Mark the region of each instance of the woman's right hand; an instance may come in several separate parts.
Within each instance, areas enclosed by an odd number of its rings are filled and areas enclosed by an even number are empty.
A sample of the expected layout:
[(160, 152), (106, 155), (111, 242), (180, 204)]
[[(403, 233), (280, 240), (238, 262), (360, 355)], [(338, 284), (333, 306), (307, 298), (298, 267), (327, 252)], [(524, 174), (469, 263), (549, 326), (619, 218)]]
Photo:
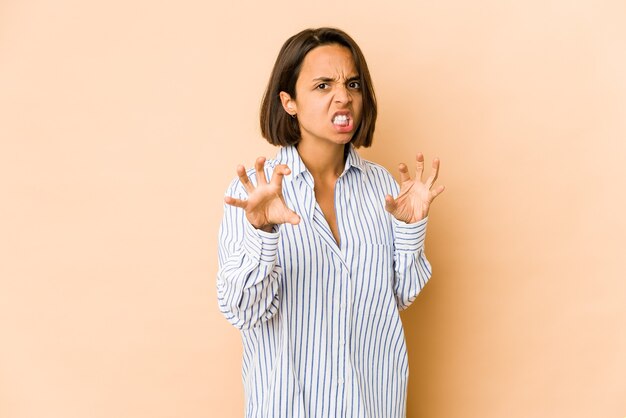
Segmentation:
[(255, 166), (257, 183), (256, 188), (252, 183), (247, 175), (243, 165), (237, 166), (237, 174), (248, 195), (247, 200), (237, 199), (227, 195), (224, 199), (225, 203), (237, 207), (244, 209), (247, 219), (255, 228), (263, 230), (267, 232), (271, 232), (274, 226), (278, 224), (289, 223), (294, 225), (300, 223), (300, 216), (287, 207), (282, 192), (282, 182), (284, 175), (288, 175), (290, 172), (289, 166), (283, 164), (276, 166), (272, 175), (271, 181), (267, 181), (264, 170), (265, 158), (260, 156), (255, 162)]

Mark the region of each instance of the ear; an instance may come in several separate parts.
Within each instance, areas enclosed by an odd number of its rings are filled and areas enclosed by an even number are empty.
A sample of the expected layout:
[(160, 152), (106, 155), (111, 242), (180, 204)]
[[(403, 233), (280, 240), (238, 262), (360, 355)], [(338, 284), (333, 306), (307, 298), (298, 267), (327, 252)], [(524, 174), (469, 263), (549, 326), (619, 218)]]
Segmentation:
[(297, 107), (295, 102), (287, 92), (281, 91), (279, 95), (281, 102), (282, 105), (284, 109), (289, 115), (294, 116), (297, 114)]

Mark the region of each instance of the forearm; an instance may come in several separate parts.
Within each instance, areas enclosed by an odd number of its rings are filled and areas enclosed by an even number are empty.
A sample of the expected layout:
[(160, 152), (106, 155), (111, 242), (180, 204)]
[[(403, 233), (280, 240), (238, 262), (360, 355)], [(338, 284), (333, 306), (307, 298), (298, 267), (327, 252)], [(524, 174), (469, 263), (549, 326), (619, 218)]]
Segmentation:
[(231, 324), (240, 329), (247, 329), (269, 319), (277, 312), (279, 304), (280, 278), (282, 271), (277, 263), (279, 236), (278, 232), (267, 232), (255, 229), (247, 222), (243, 221), (237, 223), (239, 227), (238, 233), (228, 230), (223, 226), (220, 231), (220, 264), (217, 283), (218, 291), (218, 301), (220, 309)]
[(424, 253), (424, 243), (426, 234), (427, 218), (413, 224), (406, 224), (402, 222), (394, 220), (394, 243), (395, 247), (394, 254), (394, 291), (399, 310), (406, 309), (415, 299), (430, 278), (431, 276), (431, 267)]

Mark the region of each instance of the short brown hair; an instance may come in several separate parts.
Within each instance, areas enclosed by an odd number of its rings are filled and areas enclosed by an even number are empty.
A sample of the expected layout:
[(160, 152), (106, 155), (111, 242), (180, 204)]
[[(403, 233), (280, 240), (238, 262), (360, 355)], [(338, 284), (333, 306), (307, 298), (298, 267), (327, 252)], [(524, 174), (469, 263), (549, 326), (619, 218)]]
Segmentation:
[(355, 41), (346, 33), (338, 29), (325, 27), (316, 29), (306, 29), (291, 37), (285, 42), (280, 51), (273, 68), (268, 85), (264, 94), (260, 114), (260, 120), (261, 132), (264, 138), (274, 145), (284, 146), (297, 144), (301, 138), (298, 120), (292, 117), (283, 109), (280, 97), (281, 90), (287, 93), (293, 98), (297, 98), (295, 88), (304, 58), (312, 49), (323, 45), (336, 44), (346, 47), (351, 51), (358, 74), (360, 78), (363, 104), (363, 108), (361, 121), (350, 142), (356, 147), (369, 147), (372, 143), (377, 113), (377, 103), (369, 71), (364, 56)]

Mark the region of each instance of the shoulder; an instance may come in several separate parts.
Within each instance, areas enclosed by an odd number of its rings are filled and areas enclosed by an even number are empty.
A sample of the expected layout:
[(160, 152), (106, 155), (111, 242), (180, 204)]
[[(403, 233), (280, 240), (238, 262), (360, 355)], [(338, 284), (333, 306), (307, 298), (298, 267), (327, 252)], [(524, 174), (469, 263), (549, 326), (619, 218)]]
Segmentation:
[[(234, 196), (248, 196), (242, 183), (238, 177), (234, 177), (231, 181), (226, 191), (226, 195)], [(266, 159), (264, 166), (264, 171), (265, 175), (268, 180), (270, 179), (276, 166), (280, 164), (280, 161), (276, 158), (272, 158), (270, 159)], [(254, 161), (252, 161), (249, 168), (246, 169), (246, 175), (250, 180), (252, 184), (256, 186), (257, 182), (257, 175), (256, 170), (254, 167)]]
[(372, 161), (363, 159), (362, 161), (362, 165), (365, 171), (367, 172), (371, 172), (375, 174), (391, 176), (390, 172), (383, 166), (379, 164)]
[(367, 160), (362, 160), (361, 167), (363, 184), (369, 189), (378, 193), (397, 195), (399, 187), (393, 175), (383, 166), (377, 163)]
[(387, 181), (395, 182), (393, 175), (383, 166), (377, 163), (367, 160), (363, 160), (363, 165), (362, 165), (364, 173), (369, 177), (382, 180)]

